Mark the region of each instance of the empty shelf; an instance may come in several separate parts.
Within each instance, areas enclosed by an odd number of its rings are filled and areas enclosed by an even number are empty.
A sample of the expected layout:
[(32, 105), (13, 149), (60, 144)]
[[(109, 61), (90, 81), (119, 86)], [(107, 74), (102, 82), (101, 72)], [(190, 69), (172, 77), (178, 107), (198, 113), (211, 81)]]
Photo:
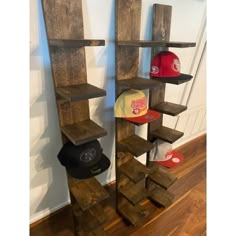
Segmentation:
[(95, 230), (102, 226), (105, 222), (106, 222), (107, 218), (101, 205), (97, 204), (93, 206), (85, 211), (78, 217), (77, 218), (78, 221), (81, 226), (82, 229), (86, 232), (90, 232)]
[(146, 177), (149, 171), (149, 169), (144, 165), (135, 159), (133, 157), (132, 159), (123, 164), (118, 168), (120, 172), (121, 172), (130, 179), (134, 182), (137, 183)]
[(90, 120), (85, 120), (74, 124), (65, 126), (61, 128), (61, 130), (70, 140), (74, 145), (80, 145), (87, 142), (97, 139), (97, 138), (105, 136), (108, 133), (103, 128), (97, 125), (97, 124)]
[(156, 188), (149, 193), (149, 197), (152, 201), (156, 202), (161, 205), (165, 207), (167, 207), (172, 203), (174, 199), (174, 195), (165, 189), (160, 186), (157, 185)]
[(122, 80), (118, 80), (116, 85), (121, 86), (126, 88), (141, 89), (139, 90), (150, 89), (158, 86), (158, 84), (155, 80), (151, 79), (147, 79), (138, 77), (134, 78)]
[(145, 188), (135, 184), (133, 182), (129, 182), (129, 183), (124, 186), (123, 186), (119, 188), (119, 192), (128, 200), (133, 204), (135, 205), (136, 204), (143, 200), (147, 196)]
[(193, 77), (193, 76), (185, 74), (180, 74), (184, 76), (176, 78), (174, 77), (165, 77), (167, 78), (161, 77), (163, 78), (156, 77), (152, 77), (152, 79), (159, 81), (163, 83), (168, 83), (177, 85), (190, 81)]
[(162, 126), (157, 129), (153, 131), (151, 131), (151, 135), (155, 136), (157, 138), (167, 142), (172, 143), (179, 139), (180, 138), (185, 134), (181, 132), (167, 127)]
[(130, 40), (128, 41), (118, 41), (117, 44), (119, 46), (139, 47), (173, 47), (180, 48), (195, 47), (196, 45), (196, 43), (192, 42), (177, 42), (165, 41), (161, 41), (143, 40)]
[(94, 178), (88, 178), (90, 179), (81, 180), (77, 180), (73, 179), (73, 183), (70, 187), (70, 190), (72, 194), (76, 200), (82, 210), (84, 211), (100, 202), (101, 201), (109, 197), (108, 193), (98, 181)]
[(138, 136), (134, 135), (132, 136), (130, 136), (130, 137), (120, 141), (119, 143), (118, 141), (118, 148), (129, 152), (135, 156), (137, 157), (151, 150), (154, 146), (153, 144)]
[(79, 84), (81, 85), (76, 85), (64, 87), (56, 88), (56, 93), (67, 100), (71, 102), (76, 101), (82, 100), (89, 99), (93, 98), (98, 97), (106, 96), (106, 91), (89, 84)]
[(185, 106), (181, 105), (168, 102), (163, 102), (161, 103), (160, 103), (156, 106), (151, 109), (154, 110), (155, 110), (159, 112), (173, 116), (175, 116), (179, 114), (187, 109), (187, 106)]
[(157, 184), (162, 186), (163, 187), (167, 189), (168, 188), (177, 180), (177, 179), (178, 178), (173, 175), (166, 172), (162, 171), (158, 168), (156, 168), (153, 172), (148, 175), (149, 180), (150, 179)]
[(49, 39), (49, 46), (54, 47), (66, 47), (71, 48), (89, 46), (104, 46), (105, 44), (105, 40), (101, 40), (85, 39), (76, 40), (56, 39)]
[[(118, 207), (118, 210), (121, 215), (132, 224), (135, 225), (136, 225), (144, 218), (149, 214), (148, 211), (139, 205), (135, 205), (135, 206), (130, 203), (130, 202), (126, 200), (126, 201), (122, 206)], [(124, 200), (125, 202), (125, 199)]]

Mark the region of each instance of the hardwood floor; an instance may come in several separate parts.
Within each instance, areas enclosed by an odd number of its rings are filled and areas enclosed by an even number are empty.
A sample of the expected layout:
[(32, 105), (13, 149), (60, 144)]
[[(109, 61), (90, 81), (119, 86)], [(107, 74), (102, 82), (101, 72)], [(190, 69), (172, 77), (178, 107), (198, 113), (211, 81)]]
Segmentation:
[[(143, 201), (142, 204), (145, 208), (149, 210), (150, 215), (142, 221), (140, 225), (134, 226), (128, 224), (115, 212), (115, 188), (114, 184), (106, 187), (110, 194), (110, 198), (102, 202), (104, 210), (108, 217), (108, 221), (105, 226), (105, 230), (108, 236), (193, 236), (201, 236), (206, 235), (206, 136), (204, 135), (176, 149), (184, 155), (184, 163), (180, 166), (168, 171), (178, 177), (178, 180), (168, 189), (175, 194), (175, 202), (167, 208), (156, 207), (153, 203), (148, 200)], [(30, 228), (30, 236), (73, 236), (73, 225), (72, 214), (70, 206), (66, 206), (66, 207), (38, 222), (34, 223)]]

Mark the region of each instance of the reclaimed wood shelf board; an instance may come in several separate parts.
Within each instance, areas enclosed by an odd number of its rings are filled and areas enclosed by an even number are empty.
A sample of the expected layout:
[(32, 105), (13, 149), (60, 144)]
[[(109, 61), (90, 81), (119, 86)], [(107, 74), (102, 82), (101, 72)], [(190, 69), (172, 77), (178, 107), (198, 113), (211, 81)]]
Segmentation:
[(149, 172), (149, 168), (148, 168), (137, 160), (133, 158), (132, 159), (121, 165), (118, 169), (119, 171), (135, 183), (137, 183), (142, 180), (147, 176)]
[(99, 97), (106, 96), (106, 91), (102, 89), (96, 87), (90, 84), (82, 84), (78, 85), (74, 85), (72, 86), (62, 87), (56, 88), (56, 93), (67, 100), (71, 102), (82, 100), (84, 100)]
[(101, 201), (109, 197), (108, 193), (98, 181), (94, 178), (88, 178), (90, 179), (80, 180), (73, 179), (73, 184), (70, 185), (70, 190), (72, 194), (76, 200), (82, 210), (84, 211), (100, 202)]
[(151, 109), (154, 110), (155, 110), (159, 112), (173, 116), (175, 116), (179, 114), (187, 109), (187, 106), (185, 106), (169, 102), (162, 102), (160, 103), (156, 106)]
[(94, 122), (91, 120), (85, 120), (74, 124), (68, 125), (65, 126), (61, 128), (61, 130), (69, 139), (74, 145), (80, 145), (87, 142), (91, 141), (104, 136), (108, 134), (107, 133), (106, 130), (99, 126)]
[(123, 206), (118, 207), (118, 210), (121, 215), (133, 225), (136, 225), (142, 220), (146, 217), (148, 216), (149, 212), (145, 209), (139, 205), (134, 205), (132, 204), (127, 200), (124, 199), (122, 200), (126, 202), (121, 205)]
[(50, 47), (60, 47), (75, 48), (87, 46), (104, 46), (105, 44), (105, 40), (87, 39), (72, 40), (68, 39), (49, 39), (49, 41), (48, 43)]
[(127, 151), (137, 157), (151, 150), (154, 146), (153, 144), (142, 138), (138, 136), (134, 135), (131, 136), (125, 139), (118, 142), (118, 148), (121, 150)]
[(195, 47), (196, 45), (196, 43), (192, 42), (181, 42), (167, 41), (163, 41), (145, 40), (129, 40), (125, 41), (121, 40), (123, 41), (117, 41), (117, 45), (120, 46), (137, 47), (169, 47), (182, 48)]
[(163, 207), (167, 207), (172, 204), (172, 203), (174, 199), (174, 195), (165, 189), (160, 186), (157, 185), (155, 189), (150, 192), (148, 198), (149, 196), (149, 199), (163, 206)]
[(135, 184), (134, 183), (130, 181), (129, 183), (124, 186), (120, 187), (118, 191), (129, 201), (133, 204), (135, 205), (137, 204), (146, 198), (147, 194), (146, 192), (147, 192), (145, 188)]
[[(156, 77), (152, 77), (153, 80), (156, 80), (160, 82), (165, 83), (173, 84), (177, 85), (188, 82), (189, 81), (194, 77), (192, 76), (185, 75), (187, 76), (180, 77), (174, 78), (176, 77), (165, 77), (167, 78), (161, 77), (163, 78)], [(184, 75), (186, 74), (181, 74)]]
[(142, 78), (138, 77), (134, 78), (122, 80), (119, 80), (117, 81), (117, 85), (121, 87), (128, 88), (138, 89), (141, 90), (154, 88), (158, 86), (158, 84), (155, 80), (151, 79)]
[(80, 224), (82, 229), (86, 232), (90, 232), (95, 230), (102, 226), (107, 220), (107, 216), (106, 216), (102, 207), (100, 204), (97, 204), (93, 206), (85, 211), (81, 215), (77, 217), (78, 223)]
[(150, 132), (153, 136), (159, 139), (170, 143), (174, 143), (176, 141), (184, 135), (184, 133), (167, 127), (163, 126), (159, 127), (159, 128), (155, 130)]
[(170, 174), (167, 172), (162, 171), (158, 168), (157, 168), (148, 175), (148, 178), (157, 184), (162, 186), (163, 187), (167, 189), (168, 188), (177, 180), (177, 177), (171, 174)]

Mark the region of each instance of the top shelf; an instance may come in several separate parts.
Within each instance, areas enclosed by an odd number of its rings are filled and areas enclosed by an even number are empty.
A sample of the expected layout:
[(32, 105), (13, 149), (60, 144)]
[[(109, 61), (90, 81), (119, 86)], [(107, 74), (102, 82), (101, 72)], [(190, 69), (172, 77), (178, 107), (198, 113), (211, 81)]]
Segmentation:
[(86, 39), (75, 40), (59, 39), (49, 39), (48, 44), (49, 42), (49, 46), (54, 47), (60, 47), (75, 48), (87, 46), (104, 46), (105, 44), (105, 40)]
[(165, 41), (161, 41), (143, 40), (130, 40), (128, 41), (117, 41), (117, 45), (119, 46), (136, 47), (171, 47), (180, 48), (195, 47), (196, 45), (196, 43), (192, 42), (183, 42)]

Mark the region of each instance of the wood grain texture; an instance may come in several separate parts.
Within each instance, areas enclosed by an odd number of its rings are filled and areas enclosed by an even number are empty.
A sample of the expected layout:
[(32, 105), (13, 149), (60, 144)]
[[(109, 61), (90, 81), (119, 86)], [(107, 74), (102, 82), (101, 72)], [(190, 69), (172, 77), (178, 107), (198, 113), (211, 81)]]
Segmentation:
[(118, 168), (118, 172), (119, 171), (129, 178), (134, 182), (137, 183), (146, 177), (149, 171), (149, 169), (144, 165), (137, 160), (133, 158), (132, 159), (122, 165)]
[[(165, 42), (170, 40), (171, 19), (172, 15), (172, 6), (158, 4), (154, 4), (153, 7), (153, 20), (152, 25), (153, 23), (152, 32), (152, 40), (155, 41), (163, 41)], [(158, 87), (151, 90), (149, 94), (149, 105), (150, 109), (151, 109), (157, 105), (162, 102), (164, 102), (165, 97), (165, 93), (166, 85), (167, 84), (159, 82), (159, 86)], [(163, 115), (161, 115), (161, 117), (157, 120), (153, 122), (148, 125), (148, 139), (149, 141), (153, 140), (153, 137), (150, 132), (162, 126), (163, 120)], [(151, 54), (151, 61), (152, 61), (155, 55), (164, 49), (156, 48), (152, 48)]]
[(177, 177), (165, 171), (161, 171), (161, 169), (160, 168), (156, 168), (153, 172), (148, 175), (148, 178), (152, 181), (159, 185), (160, 185), (165, 188), (168, 189), (177, 179)]
[(192, 42), (176, 42), (168, 41), (146, 40), (128, 40), (124, 41), (118, 41), (117, 44), (118, 46), (135, 47), (173, 47), (180, 48), (195, 47), (196, 45), (196, 43)]
[(158, 83), (154, 80), (147, 79), (138, 77), (134, 78), (132, 78), (124, 80), (121, 80), (117, 81), (117, 86), (124, 88), (129, 88), (143, 90), (147, 89), (151, 89), (158, 86)]
[(79, 84), (81, 85), (76, 85), (58, 88), (56, 89), (56, 93), (67, 100), (71, 102), (88, 99), (99, 97), (106, 96), (106, 91), (90, 84)]
[[(142, 219), (140, 225), (134, 226), (127, 224), (123, 221), (121, 217), (116, 211), (115, 184), (107, 186), (106, 189), (109, 193), (111, 197), (101, 202), (105, 213), (110, 217), (104, 226), (107, 236), (119, 236), (121, 235), (128, 236), (132, 235), (139, 236), (149, 235), (154, 236), (158, 235), (162, 236), (189, 235), (193, 236), (206, 235), (206, 136), (202, 136), (178, 148), (177, 151), (182, 153), (184, 156), (184, 161), (182, 165), (172, 169), (168, 169), (168, 172), (175, 174), (179, 179), (168, 189), (176, 196), (176, 199), (172, 205), (167, 208), (160, 208), (155, 206), (148, 200), (142, 203), (143, 207), (148, 210), (150, 214), (145, 218)], [(40, 236), (44, 235), (51, 236), (73, 236), (73, 226), (71, 205), (69, 205), (60, 210), (31, 225), (30, 230), (30, 236)]]
[(68, 179), (70, 190), (72, 194), (78, 203), (81, 209), (84, 211), (100, 202), (101, 201), (109, 197), (108, 193), (95, 178), (91, 178), (84, 180), (78, 180), (71, 177), (69, 178), (68, 176)]
[(175, 197), (174, 194), (173, 194), (160, 186), (156, 185), (155, 189), (150, 192), (149, 194), (149, 198), (153, 201), (159, 204), (164, 207), (167, 207), (172, 204), (173, 201)]
[(149, 214), (149, 212), (138, 204), (134, 206), (127, 200), (125, 200), (126, 202), (118, 208), (120, 214), (129, 222), (134, 225), (136, 225), (144, 218)]
[(119, 141), (117, 145), (118, 145), (118, 149), (121, 150), (129, 152), (133, 155), (137, 157), (151, 150), (154, 146), (153, 144), (142, 138), (138, 136), (134, 135), (131, 136), (123, 140)]
[(179, 85), (185, 83), (189, 81), (194, 77), (190, 75), (191, 76), (189, 76), (185, 74), (180, 74), (185, 76), (178, 78), (171, 77), (163, 78), (161, 78), (153, 77), (154, 80), (164, 83), (174, 84), (175, 85)]
[(162, 126), (157, 129), (151, 132), (151, 136), (152, 135), (157, 138), (166, 142), (172, 143), (176, 141), (184, 135), (184, 133), (167, 127), (163, 126)]
[[(87, 100), (78, 101), (78, 99), (87, 99), (88, 95), (94, 97), (104, 95), (104, 91), (96, 89), (91, 91), (91, 85), (89, 89), (83, 88), (83, 92), (77, 89), (76, 91), (67, 88), (71, 86), (77, 86), (87, 83), (87, 77), (85, 51), (84, 46), (96, 46), (105, 44), (105, 40), (84, 40), (84, 34), (82, 8), (82, 0), (42, 0), (43, 11), (49, 48), (54, 89), (55, 92), (62, 139), (63, 143), (71, 141), (75, 144), (81, 144), (92, 139), (105, 135), (106, 131), (90, 120), (89, 108), (89, 104)], [(89, 210), (83, 215), (82, 211), (108, 196), (105, 191), (93, 177), (89, 180), (78, 181), (68, 176), (68, 181), (72, 210), (72, 217), (71, 222), (75, 222), (72, 231), (73, 235), (83, 235), (82, 229), (88, 231), (94, 227), (97, 219), (98, 209), (93, 208)], [(104, 229), (98, 229), (90, 235), (105, 235)], [(84, 218), (93, 218), (85, 225), (81, 224)], [(99, 215), (99, 224), (103, 221), (102, 216), (104, 215)], [(85, 200), (83, 194), (88, 194)], [(67, 87), (64, 91), (61, 87)], [(94, 188), (93, 190), (98, 192), (94, 192), (89, 188)], [(69, 102), (77, 100), (77, 102)]]
[(84, 37), (83, 19), (82, 12), (82, 0), (75, 0), (42, 0), (44, 11), (44, 16), (46, 20), (46, 24), (48, 39), (83, 39)]
[(75, 48), (87, 46), (104, 46), (105, 44), (105, 40), (86, 39), (75, 40), (71, 40), (67, 39), (68, 40), (60, 39), (49, 39), (49, 43), (48, 41), (50, 47), (64, 47)]
[(147, 192), (144, 186), (145, 185), (141, 186), (133, 183), (134, 182), (129, 181), (126, 185), (122, 186), (119, 188), (119, 192), (129, 201), (133, 204), (135, 205), (137, 204), (146, 198), (147, 194)]
[(101, 127), (91, 120), (85, 120), (77, 123), (73, 123), (73, 124), (62, 127), (61, 130), (69, 139), (74, 145), (80, 145), (87, 142), (91, 141), (104, 136), (107, 134), (106, 130), (105, 130)]
[(153, 110), (155, 110), (162, 113), (170, 115), (175, 116), (179, 114), (187, 109), (187, 106), (184, 106), (182, 105), (169, 102), (162, 102), (157, 105), (158, 106), (153, 107)]
[(77, 221), (78, 222), (76, 223), (81, 225), (81, 229), (86, 232), (90, 232), (95, 230), (101, 227), (106, 222), (107, 218), (107, 217), (104, 212), (102, 206), (99, 204), (97, 204), (93, 206), (85, 211), (76, 218)]
[[(115, 27), (116, 31), (115, 33), (116, 43), (118, 42), (120, 40), (140, 40), (141, 10), (141, 0), (129, 0), (125, 1), (121, 0), (116, 0), (115, 3), (116, 24)], [(127, 87), (122, 87), (118, 85), (119, 80), (120, 81), (139, 77), (138, 76), (139, 52), (139, 48), (130, 48), (120, 47), (116, 44), (116, 60), (115, 59), (116, 71), (116, 99)], [(123, 119), (116, 119), (115, 123), (116, 153), (116, 174), (117, 186), (123, 183), (124, 180), (120, 180), (121, 174), (122, 173), (118, 171), (118, 167), (128, 160), (133, 158), (132, 154), (119, 149), (118, 142), (124, 140), (133, 135), (135, 135), (135, 125)], [(117, 192), (116, 198), (117, 196), (116, 206), (117, 208), (124, 204), (126, 200), (121, 194)], [(124, 157), (118, 157), (121, 155), (118, 153), (123, 153)], [(123, 214), (124, 218), (127, 218), (127, 214)], [(131, 220), (135, 222), (135, 219)]]

